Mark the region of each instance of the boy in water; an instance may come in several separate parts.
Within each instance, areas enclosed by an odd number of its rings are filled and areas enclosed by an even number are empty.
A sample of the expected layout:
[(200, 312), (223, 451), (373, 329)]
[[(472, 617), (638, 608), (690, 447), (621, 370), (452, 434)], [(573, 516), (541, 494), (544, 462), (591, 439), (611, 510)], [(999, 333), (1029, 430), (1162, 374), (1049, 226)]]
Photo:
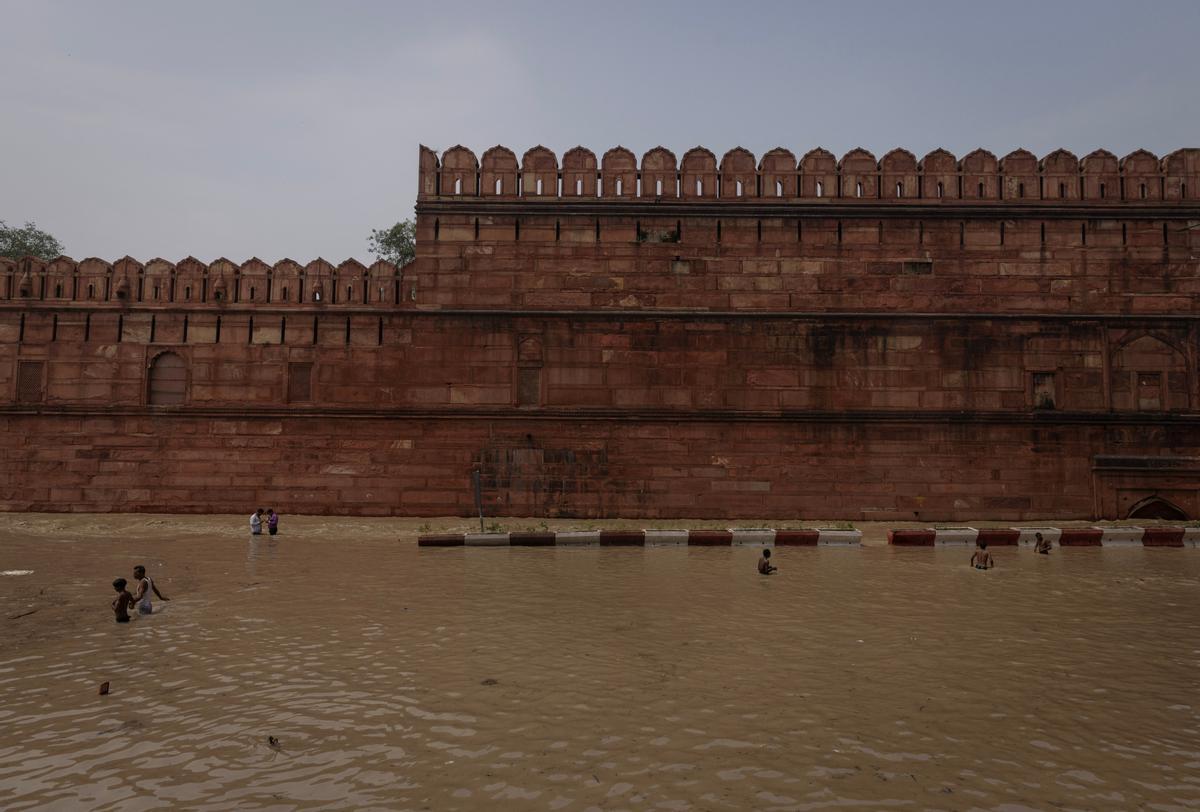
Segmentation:
[(991, 556), (987, 551), (987, 542), (981, 541), (977, 541), (977, 548), (973, 554), (970, 563), (975, 569), (982, 570), (986, 570), (994, 567), (994, 562)]
[(1051, 543), (1043, 537), (1043, 535), (1038, 531), (1035, 535), (1035, 552), (1048, 555), (1051, 549)]
[(279, 516), (272, 508), (268, 508), (267, 513), (267, 525), (269, 536), (275, 536), (278, 531)]
[(118, 594), (116, 599), (112, 603), (112, 607), (114, 611), (116, 622), (121, 623), (126, 623), (130, 622), (130, 617), (127, 611), (133, 602), (133, 598), (126, 588), (127, 583), (125, 579), (121, 578), (116, 578), (113, 583), (113, 587)]
[(137, 565), (134, 569), (134, 576), (137, 581), (137, 590), (132, 599), (136, 603), (139, 614), (151, 614), (153, 610), (150, 595), (151, 590), (160, 600), (166, 601), (170, 600), (161, 594), (152, 580), (146, 574), (146, 568), (142, 565)]
[(765, 575), (770, 575), (778, 570), (770, 562), (771, 549), (767, 548), (763, 550), (762, 555), (758, 562), (758, 573)]

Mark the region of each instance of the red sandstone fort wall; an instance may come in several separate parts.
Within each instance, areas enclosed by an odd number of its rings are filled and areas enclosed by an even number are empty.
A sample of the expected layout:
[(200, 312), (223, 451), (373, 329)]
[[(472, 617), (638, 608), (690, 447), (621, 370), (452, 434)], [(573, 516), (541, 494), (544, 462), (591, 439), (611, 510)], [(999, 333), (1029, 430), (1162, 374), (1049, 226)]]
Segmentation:
[(1188, 515), (1200, 515), (1200, 391), (1199, 150), (1155, 156), (1009, 156), (890, 153), (880, 162), (861, 150), (848, 155), (730, 152), (719, 162), (707, 151), (646, 153), (639, 166), (628, 151), (568, 151), (560, 165), (549, 150), (489, 150), (481, 160), (457, 147), (440, 156), (421, 151), (417, 261), (407, 266), (247, 261), (0, 260), (0, 510), (230, 510), (261, 502), (292, 512), (421, 515), (471, 512), (471, 471), (480, 469), (491, 513), (570, 516), (827, 517), (940, 520), (1117, 517), (1148, 498), (1161, 498)]

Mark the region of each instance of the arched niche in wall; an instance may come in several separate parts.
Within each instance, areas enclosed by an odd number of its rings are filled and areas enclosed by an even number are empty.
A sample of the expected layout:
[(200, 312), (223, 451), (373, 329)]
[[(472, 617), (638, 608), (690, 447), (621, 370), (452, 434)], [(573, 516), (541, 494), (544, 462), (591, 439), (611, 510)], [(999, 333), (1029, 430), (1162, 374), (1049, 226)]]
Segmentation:
[(797, 160), (793, 152), (780, 147), (767, 151), (760, 160), (758, 170), (761, 185), (760, 196), (766, 198), (792, 198), (797, 196), (798, 184), (798, 176)]
[(694, 147), (684, 154), (681, 160), (680, 167), (682, 198), (715, 198), (717, 193), (717, 162), (714, 154), (706, 148)]
[(982, 199), (993, 200), (1001, 197), (1001, 189), (999, 161), (993, 153), (983, 149), (976, 149), (961, 158), (959, 170), (962, 178), (962, 195), (964, 199)]
[(758, 188), (757, 164), (754, 154), (739, 146), (728, 151), (722, 158), (720, 165), (720, 196), (725, 199), (736, 199), (753, 198), (758, 196)]
[(897, 148), (888, 152), (880, 159), (881, 197), (885, 199), (913, 199), (919, 197), (918, 166), (915, 155), (907, 150)]
[(276, 263), (272, 268), (272, 282), (270, 294), (272, 303), (301, 303), (305, 301), (304, 279), (303, 268), (293, 260), (286, 258)]
[(840, 193), (841, 198), (864, 199), (875, 199), (879, 198), (878, 171), (878, 163), (873, 154), (863, 148), (855, 148), (844, 155), (839, 163)]
[(643, 155), (641, 163), (641, 172), (643, 196), (652, 197), (674, 198), (678, 196), (678, 172), (676, 156), (664, 147), (658, 146), (648, 151)]
[(1042, 198), (1048, 200), (1079, 200), (1080, 171), (1078, 158), (1068, 150), (1058, 149), (1043, 158), (1039, 166), (1042, 181)]
[(48, 300), (69, 300), (73, 298), (75, 286), (76, 263), (68, 257), (60, 256), (47, 263), (44, 269), (44, 298)]
[(837, 158), (830, 152), (822, 148), (815, 148), (804, 155), (799, 162), (801, 197), (808, 198), (827, 198), (836, 197), (838, 193), (837, 179)]
[(439, 170), (439, 193), (444, 196), (454, 196), (458, 195), (475, 196), (479, 194), (479, 161), (472, 151), (458, 144), (443, 153)]
[(1164, 179), (1165, 197), (1171, 200), (1200, 200), (1200, 148), (1179, 149), (1167, 155), (1161, 160), (1161, 170)]
[(530, 149), (523, 155), (521, 165), (522, 180), (521, 189), (522, 195), (528, 197), (539, 196), (555, 198), (558, 194), (558, 163), (555, 154), (546, 147), (539, 145)]
[(1148, 333), (1134, 333), (1127, 336), (1117, 344), (1112, 354), (1111, 373), (1111, 408), (1120, 411), (1169, 411), (1187, 410), (1190, 405), (1190, 390), (1186, 355), (1181, 347), (1176, 346), (1164, 336)]
[(1144, 150), (1137, 150), (1124, 157), (1120, 162), (1120, 172), (1122, 180), (1123, 198), (1129, 201), (1157, 201), (1163, 198), (1163, 179), (1160, 160), (1154, 154)]
[(1102, 149), (1097, 149), (1084, 157), (1079, 164), (1083, 190), (1083, 199), (1091, 201), (1119, 200), (1121, 195), (1119, 166), (1116, 157), (1111, 153)]
[(393, 264), (381, 259), (373, 263), (368, 270), (368, 278), (369, 302), (373, 304), (399, 304), (401, 299), (400, 295), (401, 271)]
[(510, 197), (518, 195), (518, 165), (516, 155), (509, 149), (498, 144), (486, 151), (480, 160), (480, 192), (481, 196)]
[(919, 163), (918, 172), (921, 178), (921, 197), (925, 199), (959, 199), (961, 190), (960, 186), (958, 164), (954, 155), (946, 150), (938, 148), (926, 155)]
[(208, 267), (195, 258), (189, 256), (177, 264), (175, 271), (176, 284), (175, 289), (175, 302), (180, 303), (198, 303), (206, 301), (208, 280), (207, 273)]
[(367, 268), (355, 259), (349, 258), (339, 264), (336, 270), (336, 282), (338, 289), (337, 303), (342, 304), (363, 304), (369, 294), (366, 287), (367, 273)]
[(157, 354), (149, 362), (147, 376), (147, 401), (149, 405), (163, 406), (182, 405), (187, 401), (188, 375), (187, 366), (183, 358), (175, 352), (168, 351)]
[(1159, 495), (1153, 495), (1144, 498), (1133, 504), (1124, 518), (1129, 519), (1179, 521), (1188, 521), (1190, 517), (1183, 509), (1169, 500)]
[(621, 146), (617, 146), (607, 151), (601, 159), (601, 198), (628, 198), (635, 197), (637, 193), (637, 173), (636, 158), (630, 150)]
[(106, 301), (110, 298), (112, 279), (112, 264), (93, 256), (80, 261), (77, 267), (76, 274), (78, 281), (78, 300), (89, 301)]
[(143, 270), (143, 284), (142, 301), (149, 303), (159, 303), (163, 304), (173, 302), (175, 265), (167, 260), (160, 258), (154, 258), (147, 262)]
[(581, 146), (576, 146), (565, 153), (562, 160), (563, 192), (564, 197), (595, 197), (598, 167), (597, 159), (594, 153)]
[(271, 268), (263, 261), (255, 257), (248, 260), (241, 265), (238, 275), (239, 285), (238, 302), (265, 303), (269, 301), (269, 289), (272, 281), (271, 276)]
[(304, 291), (306, 304), (323, 304), (337, 301), (336, 293), (333, 286), (334, 278), (334, 269), (332, 265), (321, 257), (308, 263), (304, 268)]
[(1006, 200), (1040, 200), (1040, 178), (1037, 158), (1030, 152), (1023, 149), (1016, 149), (999, 161), (999, 167), (1002, 180), (1002, 197)]

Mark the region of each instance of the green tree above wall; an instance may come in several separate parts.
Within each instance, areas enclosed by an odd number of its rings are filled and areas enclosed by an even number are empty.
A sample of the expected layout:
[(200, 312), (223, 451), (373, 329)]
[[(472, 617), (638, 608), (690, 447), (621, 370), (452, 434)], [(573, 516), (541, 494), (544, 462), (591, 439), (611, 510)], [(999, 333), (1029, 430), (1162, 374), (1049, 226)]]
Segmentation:
[(46, 260), (51, 260), (63, 254), (64, 250), (62, 244), (50, 234), (41, 230), (32, 222), (27, 222), (23, 228), (11, 227), (0, 219), (0, 256), (16, 259), (28, 256), (33, 256)]
[(400, 267), (412, 261), (415, 257), (415, 222), (410, 219), (399, 222), (387, 229), (373, 229), (368, 240), (371, 252), (378, 258), (388, 261)]

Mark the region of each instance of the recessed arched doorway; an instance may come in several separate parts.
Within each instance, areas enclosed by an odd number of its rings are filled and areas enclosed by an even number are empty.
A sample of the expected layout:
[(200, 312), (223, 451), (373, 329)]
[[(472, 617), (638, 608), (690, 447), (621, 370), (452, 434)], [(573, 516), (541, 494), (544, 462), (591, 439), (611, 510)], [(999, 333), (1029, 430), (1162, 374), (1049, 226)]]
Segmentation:
[(1131, 519), (1148, 519), (1185, 521), (1189, 518), (1185, 511), (1169, 501), (1158, 496), (1149, 496), (1132, 505), (1126, 518)]

